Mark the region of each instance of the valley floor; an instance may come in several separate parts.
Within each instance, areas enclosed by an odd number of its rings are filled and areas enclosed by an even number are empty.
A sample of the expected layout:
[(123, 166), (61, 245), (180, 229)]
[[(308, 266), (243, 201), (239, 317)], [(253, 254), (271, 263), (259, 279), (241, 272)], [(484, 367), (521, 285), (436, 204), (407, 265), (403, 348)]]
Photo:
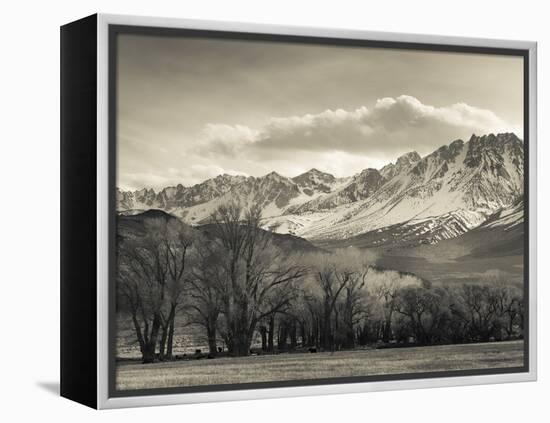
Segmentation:
[(506, 342), (384, 349), (376, 349), (305, 354), (306, 353), (268, 355), (234, 358), (225, 358), (167, 362), (144, 365), (136, 363), (123, 362), (117, 364), (116, 386), (118, 390), (126, 390), (207, 385), (315, 379), (341, 377), (415, 373), (424, 372), (522, 367), (523, 363), (523, 341)]

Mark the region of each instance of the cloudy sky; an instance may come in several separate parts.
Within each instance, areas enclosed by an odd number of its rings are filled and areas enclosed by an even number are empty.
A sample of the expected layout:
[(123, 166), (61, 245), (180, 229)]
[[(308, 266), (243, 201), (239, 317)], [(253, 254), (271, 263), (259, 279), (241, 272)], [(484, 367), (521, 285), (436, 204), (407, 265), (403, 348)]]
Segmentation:
[(379, 168), (412, 149), (423, 155), (458, 138), (467, 139), (473, 134), (514, 131), (522, 138), (523, 102), (523, 67), (521, 58), (502, 56), (326, 46), (308, 44), (133, 35), (119, 35), (117, 129), (118, 163), (118, 186), (125, 189), (158, 188), (176, 184), (191, 185), (222, 173), (261, 176), (274, 170), (286, 176), (293, 177), (314, 167), (338, 176), (348, 176), (368, 167)]

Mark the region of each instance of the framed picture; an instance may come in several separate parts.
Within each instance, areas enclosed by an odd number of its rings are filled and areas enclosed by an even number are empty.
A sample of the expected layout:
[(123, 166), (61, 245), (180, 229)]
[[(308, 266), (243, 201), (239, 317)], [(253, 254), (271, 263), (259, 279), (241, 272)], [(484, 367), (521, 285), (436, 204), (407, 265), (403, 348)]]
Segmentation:
[(106, 408), (536, 380), (536, 179), (536, 42), (524, 42), (107, 15), (100, 13), (61, 27), (61, 152), (62, 156), (61, 395), (92, 407)]

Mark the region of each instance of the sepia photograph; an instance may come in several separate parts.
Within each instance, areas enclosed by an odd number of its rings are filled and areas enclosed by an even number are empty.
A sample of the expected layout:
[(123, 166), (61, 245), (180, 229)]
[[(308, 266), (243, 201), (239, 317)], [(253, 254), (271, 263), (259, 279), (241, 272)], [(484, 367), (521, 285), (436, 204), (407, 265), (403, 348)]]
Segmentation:
[(119, 31), (115, 38), (115, 145), (114, 264), (110, 282), (114, 291), (112, 371), (116, 391), (127, 393), (169, 388), (210, 389), (274, 386), (482, 374), (525, 371), (527, 363), (527, 258), (525, 104), (525, 57), (509, 51), (474, 51), (376, 43), (192, 31), (157, 35), (153, 32)]

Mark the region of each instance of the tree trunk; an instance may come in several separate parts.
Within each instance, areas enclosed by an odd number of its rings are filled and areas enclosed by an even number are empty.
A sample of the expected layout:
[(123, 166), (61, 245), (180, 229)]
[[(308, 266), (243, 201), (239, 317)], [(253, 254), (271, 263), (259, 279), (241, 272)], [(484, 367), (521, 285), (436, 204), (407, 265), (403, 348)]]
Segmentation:
[(285, 320), (280, 321), (279, 325), (278, 336), (278, 349), (282, 351), (286, 351), (289, 347), (287, 341), (289, 338), (290, 333), (291, 335), (291, 322), (287, 319), (283, 319)]
[(175, 313), (174, 311), (170, 320), (169, 324), (167, 342), (166, 354), (165, 358), (170, 361), (173, 357), (173, 344), (175, 328)]
[(383, 332), (383, 341), (387, 343), (388, 342), (392, 339), (392, 332), (391, 327), (393, 310), (390, 310), (386, 319), (385, 320)]
[(144, 364), (153, 363), (155, 360), (155, 351), (156, 343), (154, 344), (151, 342), (149, 342), (144, 345), (144, 347), (142, 351), (142, 363)]
[(145, 348), (145, 342), (139, 322), (135, 313), (132, 313), (132, 319), (138, 340), (139, 346), (140, 346), (140, 350), (143, 355), (143, 352)]
[(268, 351), (273, 352), (274, 350), (274, 338), (275, 322), (274, 315), (269, 316), (269, 322), (268, 343)]
[(159, 333), (161, 325), (161, 321), (160, 317), (157, 313), (153, 319), (150, 336), (148, 340), (144, 345), (142, 352), (142, 361), (144, 364), (151, 363), (155, 362), (155, 352)]
[(355, 346), (355, 333), (353, 328), (353, 324), (349, 324), (345, 325), (347, 326), (346, 336), (345, 347), (349, 349), (353, 349)]
[(295, 321), (292, 321), (290, 327), (289, 335), (290, 339), (290, 350), (294, 350), (296, 348), (297, 344), (297, 326)]
[(250, 351), (250, 340), (247, 334), (243, 333), (238, 333), (233, 342), (233, 348), (232, 355), (237, 357), (249, 355)]
[(208, 321), (207, 326), (207, 333), (209, 352), (210, 354), (215, 356), (217, 353), (216, 331), (216, 324)]
[(235, 303), (237, 307), (231, 315), (226, 315), (228, 330), (227, 336), (228, 344), (228, 351), (231, 356), (247, 356), (250, 352), (250, 346), (255, 328), (256, 324), (255, 320), (249, 316), (249, 308), (248, 299), (244, 296)]
[(308, 345), (307, 333), (304, 322), (300, 322), (300, 333), (301, 343), (301, 347), (306, 347), (304, 346)]
[(331, 337), (331, 314), (330, 310), (326, 309), (325, 308), (323, 319), (323, 338), (322, 342), (324, 350), (330, 350), (332, 346)]
[(261, 337), (261, 347), (262, 351), (266, 351), (267, 349), (267, 328), (263, 325), (262, 324), (259, 328), (260, 333)]
[(166, 344), (168, 336), (168, 325), (163, 325), (161, 333), (161, 337), (159, 343), (159, 358), (162, 362), (165, 358), (165, 354)]
[(312, 337), (316, 348), (320, 348), (321, 346), (321, 327), (320, 322), (321, 321), (317, 320), (316, 321), (313, 331)]
[(279, 325), (278, 335), (277, 344), (278, 350), (283, 351), (287, 349), (287, 342), (286, 344), (287, 338), (287, 331), (286, 324), (281, 324), (283, 325)]
[(159, 360), (171, 360), (173, 355), (173, 343), (175, 323), (175, 315), (176, 305), (172, 304), (168, 315), (166, 319), (161, 326), (161, 337), (159, 343)]

